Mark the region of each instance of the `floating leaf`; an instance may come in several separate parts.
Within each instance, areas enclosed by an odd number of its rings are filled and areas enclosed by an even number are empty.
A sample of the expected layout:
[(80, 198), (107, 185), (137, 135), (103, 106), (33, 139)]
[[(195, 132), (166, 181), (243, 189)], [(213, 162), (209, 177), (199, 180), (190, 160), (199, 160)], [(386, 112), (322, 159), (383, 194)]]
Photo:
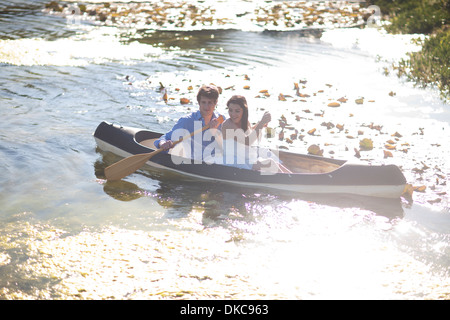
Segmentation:
[(308, 152), (309, 154), (322, 156), (323, 154), (323, 150), (317, 145), (314, 144), (308, 147)]
[(260, 90), (259, 93), (268, 93), (268, 90), (266, 89), (262, 89), (264, 90)]
[(189, 104), (190, 102), (190, 100), (186, 98), (180, 98), (180, 103), (183, 104)]
[(356, 99), (355, 102), (357, 104), (363, 104), (364, 101), (363, 98), (358, 98), (360, 99)]
[(333, 123), (329, 122), (322, 122), (321, 126), (325, 126), (328, 130), (335, 127), (335, 125)]
[(344, 125), (338, 124), (337, 123), (336, 128), (338, 128), (341, 132), (344, 128)]
[(385, 144), (385, 148), (389, 150), (393, 150), (396, 149), (396, 146), (389, 144)]
[(404, 189), (402, 195), (402, 196), (407, 198), (412, 199), (412, 195), (414, 191), (414, 189), (412, 185), (411, 184), (407, 184)]
[(243, 89), (248, 90), (250, 89), (250, 86), (247, 85), (243, 87)]
[(414, 191), (424, 193), (426, 189), (426, 186), (422, 186), (424, 185), (420, 186), (415, 186), (413, 187)]
[(336, 102), (332, 102), (328, 104), (328, 107), (339, 107), (340, 105), (340, 103)]
[(363, 150), (372, 150), (373, 148), (373, 141), (371, 139), (365, 138), (364, 139), (360, 141), (360, 149)]
[(393, 157), (392, 153), (389, 151), (383, 150), (384, 154), (384, 157), (385, 159), (389, 157)]
[(281, 101), (286, 101), (286, 98), (285, 97), (281, 92), (278, 97), (278, 100)]
[(342, 103), (348, 102), (346, 101), (349, 100), (343, 97), (340, 98), (336, 100)]
[(314, 134), (316, 130), (316, 128), (312, 128), (314, 129), (309, 130), (307, 133), (311, 135), (315, 135)]

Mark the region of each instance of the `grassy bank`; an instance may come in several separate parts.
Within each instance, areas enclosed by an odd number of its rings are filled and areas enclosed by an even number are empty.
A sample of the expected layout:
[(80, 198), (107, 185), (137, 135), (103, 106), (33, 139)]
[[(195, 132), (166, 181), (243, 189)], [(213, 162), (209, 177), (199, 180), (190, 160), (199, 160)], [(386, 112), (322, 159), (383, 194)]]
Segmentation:
[(421, 51), (408, 54), (410, 59), (402, 60), (399, 64), (399, 75), (405, 75), (411, 80), (424, 87), (434, 85), (439, 89), (444, 100), (450, 101), (450, 29), (449, 25), (450, 21), (450, 0), (370, 0), (367, 5), (377, 5), (380, 9), (382, 14), (385, 19), (392, 23), (386, 27), (388, 32), (410, 34), (418, 33), (428, 35), (428, 36), (423, 42)]

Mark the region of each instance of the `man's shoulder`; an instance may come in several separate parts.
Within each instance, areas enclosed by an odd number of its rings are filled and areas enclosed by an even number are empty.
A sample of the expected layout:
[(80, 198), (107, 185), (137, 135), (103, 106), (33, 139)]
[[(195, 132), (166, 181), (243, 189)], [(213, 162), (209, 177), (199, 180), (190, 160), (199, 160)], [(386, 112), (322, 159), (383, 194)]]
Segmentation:
[(191, 113), (183, 116), (183, 117), (180, 118), (181, 121), (192, 120), (199, 120), (201, 119), (201, 115), (199, 111), (195, 111)]

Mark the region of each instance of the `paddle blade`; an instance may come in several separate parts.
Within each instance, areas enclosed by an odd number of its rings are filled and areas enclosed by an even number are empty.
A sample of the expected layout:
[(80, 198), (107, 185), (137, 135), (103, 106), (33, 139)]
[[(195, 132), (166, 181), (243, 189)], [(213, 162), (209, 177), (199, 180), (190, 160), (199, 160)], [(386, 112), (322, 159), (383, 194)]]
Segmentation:
[(137, 170), (143, 166), (151, 157), (157, 153), (156, 151), (149, 153), (137, 154), (123, 159), (107, 167), (104, 172), (107, 180), (113, 181), (115, 180), (119, 180), (129, 175)]

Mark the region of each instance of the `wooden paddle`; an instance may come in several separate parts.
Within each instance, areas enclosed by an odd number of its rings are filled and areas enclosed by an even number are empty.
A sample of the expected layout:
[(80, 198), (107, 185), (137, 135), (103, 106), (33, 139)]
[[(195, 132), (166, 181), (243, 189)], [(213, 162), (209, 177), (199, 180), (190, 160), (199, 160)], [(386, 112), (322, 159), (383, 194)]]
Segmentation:
[[(104, 172), (107, 180), (113, 181), (115, 180), (119, 180), (129, 175), (137, 170), (143, 166), (149, 159), (163, 151), (163, 149), (158, 149), (154, 151), (149, 153), (137, 154), (123, 159), (107, 167)], [(173, 143), (173, 146), (193, 136), (198, 133), (203, 132), (211, 127), (208, 125), (200, 129), (196, 130), (188, 135), (181, 138)], [(224, 120), (223, 116), (221, 116), (217, 119), (221, 125)]]

